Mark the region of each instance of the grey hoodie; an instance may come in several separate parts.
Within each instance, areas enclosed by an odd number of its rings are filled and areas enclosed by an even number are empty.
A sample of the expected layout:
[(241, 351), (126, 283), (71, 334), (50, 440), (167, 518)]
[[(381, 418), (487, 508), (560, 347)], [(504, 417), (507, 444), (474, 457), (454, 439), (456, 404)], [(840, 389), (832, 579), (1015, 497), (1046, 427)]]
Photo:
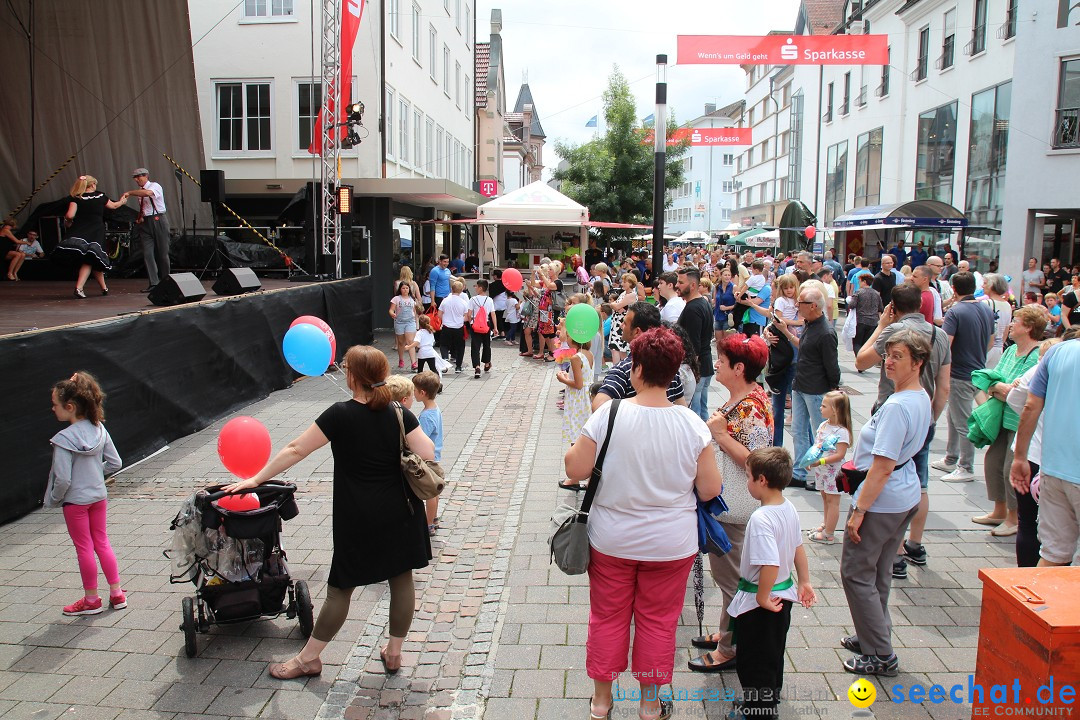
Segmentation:
[(52, 438), (53, 460), (44, 501), (44, 507), (57, 507), (65, 503), (88, 505), (105, 499), (107, 495), (104, 479), (106, 474), (114, 473), (122, 467), (122, 462), (104, 425), (95, 425), (91, 421), (84, 419), (71, 424)]

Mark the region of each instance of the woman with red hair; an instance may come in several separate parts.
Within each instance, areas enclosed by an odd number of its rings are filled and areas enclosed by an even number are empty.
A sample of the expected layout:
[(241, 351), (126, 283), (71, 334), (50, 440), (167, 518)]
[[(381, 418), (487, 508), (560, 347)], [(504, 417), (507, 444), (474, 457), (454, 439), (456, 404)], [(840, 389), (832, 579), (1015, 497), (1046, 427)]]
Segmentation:
[(670, 718), (673, 704), (658, 697), (658, 688), (672, 681), (677, 622), (684, 604), (686, 581), (698, 550), (696, 498), (715, 498), (723, 488), (707, 426), (691, 409), (668, 402), (666, 391), (684, 359), (683, 342), (668, 328), (654, 328), (639, 335), (630, 344), (632, 360), (631, 382), (637, 394), (632, 398), (605, 403), (593, 413), (564, 459), (568, 478), (580, 482), (589, 478), (599, 451), (609, 432), (609, 418), (614, 418), (602, 482), (597, 487), (588, 525), (590, 547), (590, 611), (585, 670), (595, 683), (590, 707), (592, 719), (608, 717), (613, 703), (612, 683), (627, 667), (632, 617), (635, 629), (631, 668), (641, 687), (639, 717), (651, 720)]
[(732, 545), (731, 551), (723, 556), (709, 555), (710, 567), (714, 581), (721, 590), (724, 602), (717, 633), (694, 638), (692, 645), (710, 651), (688, 663), (692, 671), (712, 673), (735, 669), (735, 651), (727, 608), (735, 594), (739, 583), (741, 554), (746, 524), (759, 503), (750, 495), (745, 478), (744, 463), (752, 450), (772, 446), (773, 420), (770, 395), (755, 381), (768, 361), (768, 344), (760, 337), (741, 334), (726, 335), (717, 346), (716, 380), (728, 390), (731, 399), (709, 418), (707, 425), (710, 431), (715, 455), (724, 483), (723, 497), (730, 510), (722, 516), (721, 523)]

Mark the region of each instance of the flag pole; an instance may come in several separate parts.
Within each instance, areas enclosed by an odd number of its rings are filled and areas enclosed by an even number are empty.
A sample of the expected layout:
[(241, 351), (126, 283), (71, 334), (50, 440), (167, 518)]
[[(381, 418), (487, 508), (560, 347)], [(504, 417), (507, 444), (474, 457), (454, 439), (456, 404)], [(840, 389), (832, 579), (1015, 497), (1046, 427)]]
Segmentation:
[(663, 271), (664, 223), (666, 152), (666, 129), (667, 91), (666, 76), (667, 54), (656, 55), (657, 72), (656, 95), (656, 107), (654, 121), (654, 151), (655, 155), (653, 211), (653, 277), (655, 282)]

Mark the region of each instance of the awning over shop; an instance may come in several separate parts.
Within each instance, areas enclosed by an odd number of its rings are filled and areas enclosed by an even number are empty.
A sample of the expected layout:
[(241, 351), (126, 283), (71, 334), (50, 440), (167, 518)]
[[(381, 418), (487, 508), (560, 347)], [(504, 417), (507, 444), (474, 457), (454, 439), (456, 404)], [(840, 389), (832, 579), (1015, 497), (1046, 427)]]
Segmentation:
[(765, 233), (769, 231), (767, 228), (762, 227), (758, 227), (743, 232), (730, 238), (726, 242), (727, 245), (743, 245), (748, 244), (748, 239)]
[(951, 205), (936, 200), (917, 200), (900, 203), (862, 207), (853, 209), (834, 219), (832, 226), (820, 229), (835, 232), (844, 232), (854, 230), (915, 229), (947, 231), (967, 227), (968, 222), (963, 213)]

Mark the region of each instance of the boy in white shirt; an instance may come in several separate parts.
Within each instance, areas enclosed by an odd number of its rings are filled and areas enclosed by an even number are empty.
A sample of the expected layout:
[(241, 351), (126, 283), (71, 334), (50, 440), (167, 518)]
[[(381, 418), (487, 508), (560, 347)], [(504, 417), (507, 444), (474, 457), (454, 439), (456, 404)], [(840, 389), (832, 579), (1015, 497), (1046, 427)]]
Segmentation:
[(733, 618), (737, 671), (742, 688), (742, 697), (735, 716), (749, 718), (779, 718), (777, 708), (782, 690), (786, 636), (789, 628), (792, 602), (799, 602), (808, 609), (816, 602), (816, 595), (810, 583), (807, 558), (803, 547), (798, 513), (792, 504), (783, 497), (783, 490), (792, 479), (792, 460), (787, 451), (779, 447), (769, 447), (751, 451), (745, 463), (749, 493), (763, 504), (751, 516), (746, 526), (740, 568), (738, 590), (728, 608), (728, 614)]
[(470, 324), (471, 342), (471, 357), (474, 370), (474, 378), (479, 379), (481, 375), (481, 360), (484, 364), (484, 371), (489, 372), (491, 368), (491, 351), (490, 342), (492, 333), (498, 334), (498, 323), (493, 302), (487, 294), (489, 283), (483, 279), (478, 279), (475, 286), (475, 295), (468, 300), (465, 320)]
[(456, 374), (461, 374), (464, 357), (465, 341), (463, 328), (468, 307), (468, 302), (462, 295), (465, 285), (461, 280), (455, 279), (451, 284), (452, 294), (444, 299), (438, 309), (442, 323), (441, 340), (441, 353), (444, 360), (453, 359)]

